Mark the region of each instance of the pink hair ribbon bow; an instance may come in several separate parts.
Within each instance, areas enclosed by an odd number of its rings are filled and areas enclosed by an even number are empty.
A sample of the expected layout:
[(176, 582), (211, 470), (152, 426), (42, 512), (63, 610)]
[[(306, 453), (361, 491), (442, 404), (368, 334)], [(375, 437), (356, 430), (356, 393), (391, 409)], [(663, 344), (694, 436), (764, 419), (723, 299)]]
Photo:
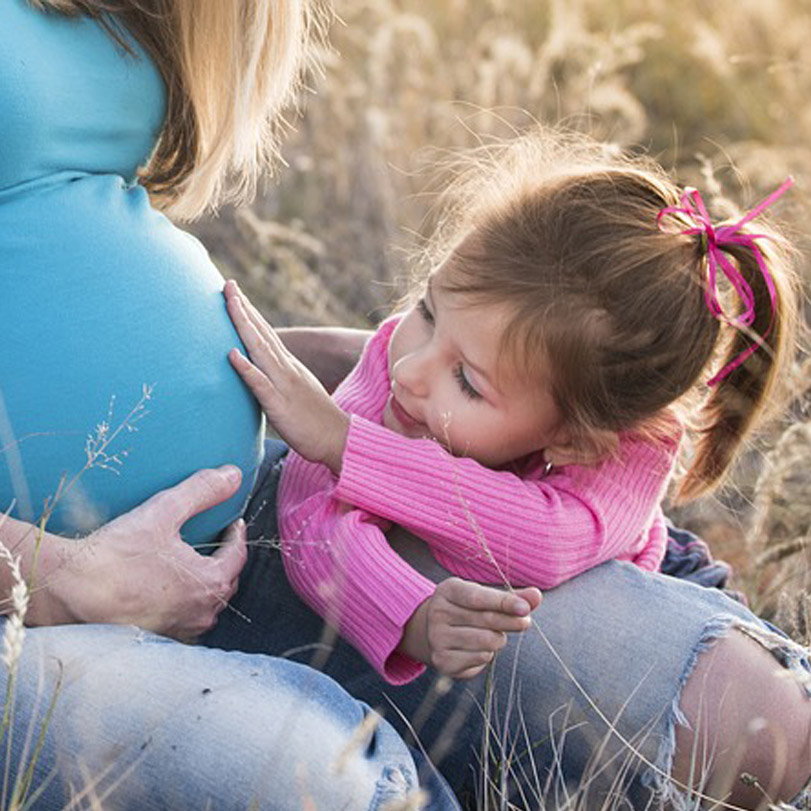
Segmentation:
[[(755, 317), (755, 299), (751, 287), (734, 263), (727, 256), (725, 249), (733, 245), (745, 246), (752, 252), (769, 292), (771, 304), (771, 317), (763, 336), (754, 336), (754, 343), (743, 351), (708, 381), (707, 385), (713, 386), (742, 364), (756, 351), (772, 328), (775, 313), (776, 293), (773, 280), (756, 240), (771, 238), (766, 234), (754, 234), (741, 231), (743, 227), (770, 206), (794, 184), (793, 178), (789, 177), (777, 189), (735, 223), (715, 227), (712, 223), (700, 193), (695, 188), (686, 188), (681, 197), (679, 206), (666, 207), (659, 212), (657, 220), (660, 229), (668, 233), (680, 233), (686, 235), (701, 234), (706, 243), (708, 271), (705, 298), (708, 307), (715, 317), (737, 328), (745, 329), (751, 326)], [(734, 318), (729, 318), (723, 310), (718, 293), (718, 276), (719, 268), (730, 282), (743, 304), (743, 311)], [(681, 215), (693, 224), (682, 230), (668, 230), (663, 224), (664, 218), (673, 215)]]

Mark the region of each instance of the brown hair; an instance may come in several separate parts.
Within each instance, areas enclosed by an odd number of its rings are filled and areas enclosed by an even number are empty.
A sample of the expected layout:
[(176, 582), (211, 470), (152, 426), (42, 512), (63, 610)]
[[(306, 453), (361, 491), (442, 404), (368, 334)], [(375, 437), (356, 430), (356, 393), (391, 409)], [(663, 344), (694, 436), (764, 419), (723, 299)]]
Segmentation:
[[(679, 403), (755, 340), (762, 343), (756, 352), (706, 393), (691, 419), (698, 435), (693, 459), (677, 493), (680, 499), (696, 497), (719, 482), (743, 439), (765, 413), (794, 353), (799, 299), (796, 277), (781, 237), (758, 221), (757, 233), (771, 236), (757, 241), (776, 287), (773, 323), (770, 292), (751, 249), (737, 245), (727, 251), (754, 292), (756, 318), (747, 332), (722, 325), (705, 304), (706, 246), (700, 236), (663, 232), (656, 221), (662, 208), (679, 205), (680, 190), (652, 161), (612, 155), (605, 147), (580, 139), (539, 132), (485, 151), (451, 184), (431, 261), (447, 261), (447, 289), (473, 297), (474, 303), (507, 302), (516, 313), (504, 336), (505, 348), (528, 371), (542, 357), (550, 359), (553, 394), (575, 442), (595, 453), (608, 453), (619, 431), (635, 430), (658, 434), (673, 420), (671, 405)], [(739, 304), (724, 289), (725, 313), (736, 312)]]
[(178, 219), (192, 219), (226, 201), (241, 202), (252, 197), (259, 177), (276, 163), (283, 108), (295, 99), (304, 69), (312, 64), (317, 53), (313, 41), (323, 37), (326, 7), (314, 0), (92, 0), (28, 0), (35, 7), (73, 16), (83, 14), (97, 19), (124, 50), (134, 54), (125, 34), (133, 35), (157, 64), (167, 87), (167, 115), (157, 147), (140, 177), (156, 204)]

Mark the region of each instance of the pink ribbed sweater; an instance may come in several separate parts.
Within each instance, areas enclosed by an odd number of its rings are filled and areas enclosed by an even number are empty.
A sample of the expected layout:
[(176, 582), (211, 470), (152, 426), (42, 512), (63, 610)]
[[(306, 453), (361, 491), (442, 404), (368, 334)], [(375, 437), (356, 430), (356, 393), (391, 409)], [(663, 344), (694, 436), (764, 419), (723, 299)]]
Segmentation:
[(544, 475), (540, 456), (524, 464), (520, 473), (489, 469), (468, 458), (454, 457), (435, 441), (404, 438), (379, 424), (390, 389), (387, 355), (389, 339), (398, 319), (389, 319), (370, 340), (357, 366), (335, 393), (335, 400), (352, 418), (339, 478), (325, 466), (309, 462), (291, 450), (283, 471), (278, 503), (279, 525), (287, 575), (299, 595), (348, 639), (384, 677), (394, 684), (407, 682), (423, 672), (424, 666), (397, 651), (407, 621), (419, 605), (433, 593), (434, 584), (411, 568), (389, 546), (384, 532), (397, 523), (427, 542), (440, 565), (459, 576), (484, 583), (538, 586), (545, 590), (609, 559), (628, 560), (645, 569), (657, 570), (664, 554), (667, 534), (659, 505), (671, 471), (678, 440), (654, 442), (623, 434), (617, 456), (594, 467), (565, 466)]

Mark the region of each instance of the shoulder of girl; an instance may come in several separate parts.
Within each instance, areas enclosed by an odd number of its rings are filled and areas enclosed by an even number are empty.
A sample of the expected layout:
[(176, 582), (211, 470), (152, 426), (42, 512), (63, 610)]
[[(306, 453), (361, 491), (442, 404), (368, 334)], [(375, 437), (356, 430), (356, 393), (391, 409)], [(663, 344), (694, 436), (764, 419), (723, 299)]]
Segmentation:
[(390, 316), (381, 323), (367, 343), (364, 352), (366, 354), (378, 354), (387, 353), (390, 340), (393, 332), (402, 318), (402, 314), (398, 314), (393, 316)]
[(376, 334), (390, 335), (402, 319), (405, 313), (399, 312), (390, 315), (381, 322), (377, 329)]

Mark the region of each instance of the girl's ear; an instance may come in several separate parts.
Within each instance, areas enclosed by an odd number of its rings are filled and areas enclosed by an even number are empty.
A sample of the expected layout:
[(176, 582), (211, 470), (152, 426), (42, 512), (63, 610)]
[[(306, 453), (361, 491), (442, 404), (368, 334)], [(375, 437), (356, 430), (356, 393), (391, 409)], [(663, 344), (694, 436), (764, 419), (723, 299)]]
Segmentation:
[(591, 431), (588, 436), (582, 436), (573, 438), (567, 430), (563, 428), (558, 439), (544, 449), (543, 454), (545, 461), (556, 467), (575, 464), (592, 467), (610, 455), (617, 448), (618, 438), (615, 432), (607, 430)]

